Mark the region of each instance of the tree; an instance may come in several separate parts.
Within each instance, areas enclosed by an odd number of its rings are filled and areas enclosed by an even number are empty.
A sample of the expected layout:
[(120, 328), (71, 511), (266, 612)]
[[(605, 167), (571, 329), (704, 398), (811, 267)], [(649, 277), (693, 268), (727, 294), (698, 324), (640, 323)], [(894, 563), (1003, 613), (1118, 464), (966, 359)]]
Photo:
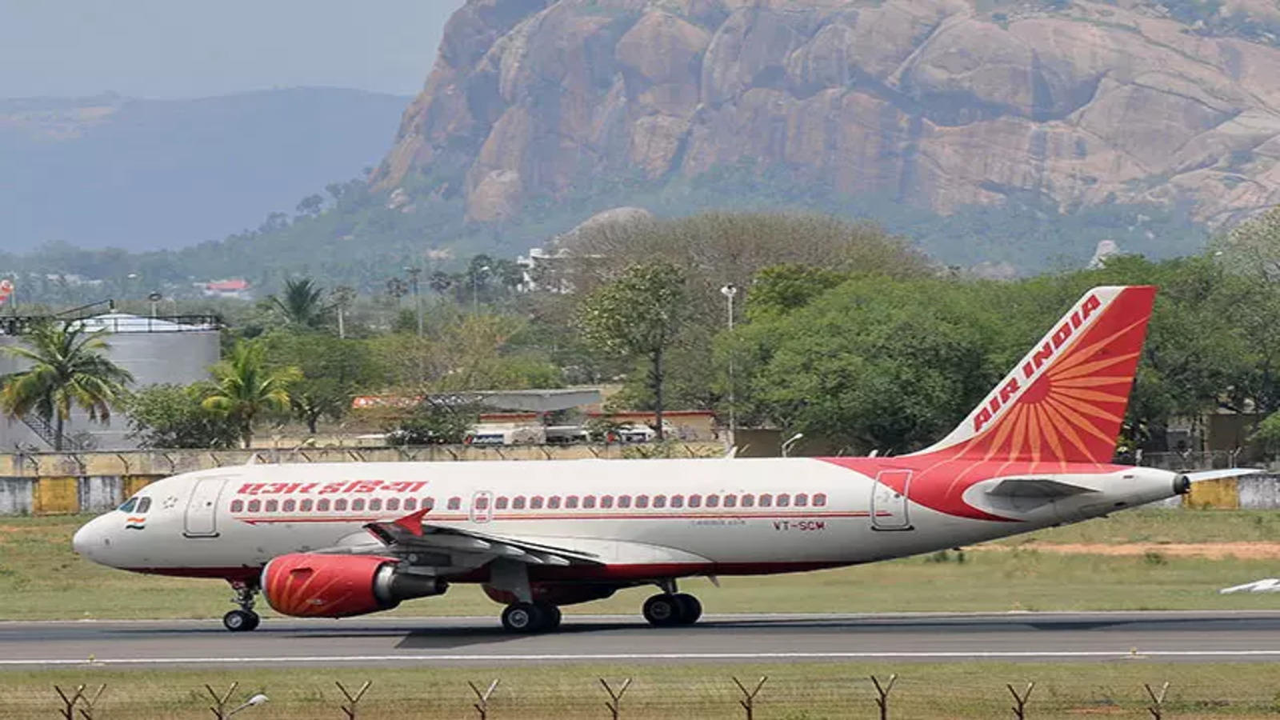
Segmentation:
[(216, 412), (229, 419), (236, 427), (244, 448), (251, 447), (255, 422), (264, 414), (275, 412), (287, 413), (291, 404), (290, 386), (300, 379), (301, 373), (294, 367), (270, 368), (266, 362), (263, 346), (255, 342), (239, 341), (233, 348), (230, 357), (215, 365), (212, 371), (215, 379), (215, 388), (202, 403), (204, 408)]
[(649, 362), (648, 384), (653, 393), (657, 438), (663, 440), (663, 423), (665, 368), (664, 359), (688, 316), (684, 272), (676, 265), (663, 261), (632, 265), (611, 282), (601, 287), (584, 300), (579, 317), (584, 338), (601, 351), (620, 357), (646, 357)]
[(904, 452), (940, 437), (965, 415), (1008, 369), (991, 364), (987, 351), (991, 343), (986, 307), (998, 287), (941, 280), (899, 280), (873, 276), (846, 282), (796, 311), (743, 325), (739, 332), (744, 349), (741, 358), (744, 415), (795, 432), (844, 442), (854, 451)]
[(131, 428), (130, 437), (139, 440), (141, 447), (168, 449), (199, 448), (224, 449), (234, 447), (239, 440), (239, 430), (227, 417), (203, 406), (202, 401), (212, 390), (207, 384), (201, 383), (188, 386), (172, 385), (157, 385), (148, 387), (131, 394), (125, 403), (124, 410), (129, 419)]
[(111, 406), (121, 401), (126, 385), (134, 381), (131, 374), (108, 359), (104, 354), (110, 347), (100, 333), (88, 333), (80, 324), (45, 322), (35, 326), (25, 341), (25, 346), (3, 348), (4, 353), (30, 364), (30, 368), (6, 376), (0, 392), (0, 409), (11, 416), (24, 417), (32, 413), (54, 425), (54, 449), (61, 452), (64, 438), (63, 428), (74, 406), (86, 410), (93, 421), (110, 422)]
[(298, 204), (296, 208), (297, 212), (301, 215), (306, 215), (315, 216), (322, 213), (324, 202), (324, 198), (318, 194), (312, 194), (303, 198)]
[(268, 365), (282, 371), (296, 371), (299, 375), (289, 388), (290, 403), (295, 416), (306, 424), (310, 433), (316, 434), (318, 421), (324, 416), (336, 421), (345, 416), (353, 399), (362, 388), (374, 384), (373, 365), (365, 344), (358, 340), (344, 339), (320, 332), (300, 332), (276, 331), (263, 338)]
[(324, 290), (307, 278), (296, 280), (287, 280), (283, 297), (271, 296), (271, 301), (276, 310), (281, 313), (286, 321), (290, 324), (306, 328), (317, 328), (322, 326), (333, 308), (323, 304)]

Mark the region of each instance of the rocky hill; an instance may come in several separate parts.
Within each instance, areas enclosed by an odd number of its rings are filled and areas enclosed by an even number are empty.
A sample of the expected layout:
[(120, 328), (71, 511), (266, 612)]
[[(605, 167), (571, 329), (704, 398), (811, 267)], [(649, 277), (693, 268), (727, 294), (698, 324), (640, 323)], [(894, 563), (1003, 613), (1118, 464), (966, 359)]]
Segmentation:
[(609, 177), (665, 183), (734, 168), (780, 173), (797, 187), (825, 187), (843, 195), (884, 197), (941, 213), (1030, 193), (1049, 199), (1062, 210), (1117, 203), (1183, 204), (1200, 222), (1220, 223), (1280, 202), (1280, 15), (1274, 0), (860, 0), (470, 0), (449, 22), (435, 68), (403, 119), (396, 143), (376, 174), (376, 187), (400, 193), (407, 211), (413, 197), (462, 198), (471, 221), (513, 219), (534, 201), (567, 198)]
[(113, 246), (134, 250), (190, 245), (258, 225), (273, 211), (291, 212), (305, 194), (322, 192), (326, 184), (358, 177), (366, 166), (375, 166), (409, 99), (397, 96), (331, 88), (292, 88), (199, 99), (145, 100), (109, 95), (74, 99), (40, 98), (0, 101), (0, 252), (27, 251), (43, 243), (60, 241), (90, 248)]

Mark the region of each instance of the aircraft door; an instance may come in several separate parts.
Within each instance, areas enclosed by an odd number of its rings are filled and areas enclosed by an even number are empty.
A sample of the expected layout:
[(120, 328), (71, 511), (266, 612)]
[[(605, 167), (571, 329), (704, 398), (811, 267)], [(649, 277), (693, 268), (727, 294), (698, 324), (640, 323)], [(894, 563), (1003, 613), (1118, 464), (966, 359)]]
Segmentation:
[(491, 491), (478, 491), (473, 494), (470, 509), (470, 518), (472, 522), (479, 523), (486, 523), (492, 521), (493, 507), (493, 499)]
[[(911, 470), (885, 470), (878, 473), (872, 489), (871, 507), (872, 529), (877, 530), (909, 530), (913, 529), (909, 521), (907, 495), (912, 475)], [(898, 486), (902, 488), (901, 492), (894, 488)]]
[(218, 501), (224, 487), (227, 482), (227, 478), (205, 478), (197, 481), (186, 507), (184, 521), (184, 536), (189, 537), (217, 537), (217, 517)]

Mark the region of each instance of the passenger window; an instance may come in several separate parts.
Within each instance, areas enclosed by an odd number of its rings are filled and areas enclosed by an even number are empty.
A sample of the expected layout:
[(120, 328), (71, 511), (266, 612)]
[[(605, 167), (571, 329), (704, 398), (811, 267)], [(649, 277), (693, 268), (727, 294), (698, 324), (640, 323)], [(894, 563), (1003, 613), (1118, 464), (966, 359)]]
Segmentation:
[(795, 507), (806, 507), (808, 504), (808, 495), (805, 493), (800, 493), (795, 496), (794, 503)]
[(265, 512), (271, 513), (272, 512), (277, 512), (279, 504), (277, 500), (273, 499), (266, 501), (265, 506)]
[(561, 496), (553, 496), (547, 499), (547, 508), (553, 510), (559, 509), (561, 505)]
[(715, 508), (719, 506), (720, 498), (718, 495), (708, 495), (706, 498), (706, 507), (711, 508)]
[(383, 502), (381, 498), (377, 498), (369, 500), (369, 510), (376, 512), (381, 511)]
[(260, 512), (261, 508), (261, 501), (256, 499), (249, 501), (248, 506), (248, 511), (252, 513)]
[(509, 499), (505, 496), (501, 496), (496, 499), (495, 504), (495, 509), (500, 510), (506, 510), (509, 505)]
[(517, 510), (521, 510), (525, 509), (526, 505), (526, 500), (525, 496), (516, 496), (512, 502), (512, 509)]
[(814, 507), (825, 507), (827, 503), (827, 497), (825, 493), (816, 493), (813, 497), (813, 503), (812, 503)]
[(761, 494), (759, 500), (759, 507), (772, 507), (772, 494)]
[(230, 511), (233, 513), (237, 513), (243, 511), (244, 507), (244, 501), (237, 499), (233, 500), (230, 506)]
[(346, 499), (341, 498), (334, 501), (333, 507), (334, 511), (339, 512), (343, 512), (347, 510), (348, 502)]
[(653, 508), (658, 509), (665, 508), (667, 503), (667, 499), (665, 495), (656, 495), (653, 500)]
[(489, 505), (489, 496), (483, 496), (476, 497), (474, 503), (475, 509), (483, 511), (488, 509)]
[(353, 500), (351, 504), (351, 508), (353, 512), (360, 512), (364, 511), (365, 507), (365, 499), (361, 498), (358, 498)]
[(688, 508), (697, 508), (701, 507), (702, 501), (701, 495), (690, 495), (688, 501)]
[(145, 497), (140, 499), (135, 512), (139, 514), (144, 514), (148, 512), (152, 502), (150, 497)]
[(595, 496), (584, 496), (582, 499), (582, 507), (585, 509), (592, 509), (596, 508), (597, 500)]
[(136, 506), (138, 501), (136, 497), (135, 498), (131, 498), (119, 507), (118, 509), (123, 512), (127, 513), (131, 513)]
[(534, 496), (530, 502), (530, 509), (535, 510), (542, 509), (544, 502), (544, 498), (541, 496)]
[(447, 502), (447, 510), (459, 510), (461, 505), (461, 497), (455, 496), (450, 498)]
[(434, 497), (428, 497), (423, 499), (421, 509), (434, 509)]
[(724, 498), (723, 506), (727, 508), (731, 508), (736, 507), (737, 503), (737, 495), (726, 495)]
[(296, 501), (292, 499), (287, 499), (289, 500), (284, 501), (282, 509), (286, 513), (290, 512), (294, 512), (296, 509)]
[(387, 500), (386, 507), (387, 511), (399, 511), (401, 502), (399, 498), (391, 498)]
[(600, 507), (603, 509), (612, 509), (614, 502), (614, 497), (606, 495), (601, 497), (600, 502)]
[(306, 499), (301, 502), (299, 508), (301, 512), (311, 512), (313, 508), (314, 501), (310, 499)]
[(579, 500), (577, 496), (570, 495), (565, 500), (565, 509), (574, 509), (578, 508)]
[(671, 497), (670, 504), (672, 508), (682, 508), (684, 504), (684, 497), (681, 495), (675, 495)]
[(776, 499), (777, 507), (788, 507), (790, 503), (790, 495), (783, 493), (785, 494), (778, 494)]
[(640, 495), (635, 498), (635, 507), (639, 509), (644, 509), (648, 507), (649, 503), (649, 497), (645, 495)]
[(316, 510), (319, 512), (328, 512), (330, 509), (330, 500), (326, 498), (317, 501), (316, 506)]
[(617, 502), (617, 507), (621, 509), (626, 509), (631, 507), (631, 496), (627, 495), (623, 495), (618, 497)]
[(742, 496), (741, 503), (742, 507), (749, 508), (754, 506), (755, 496), (751, 494), (745, 494)]
[(403, 505), (403, 511), (408, 512), (414, 512), (417, 508), (417, 499), (412, 497), (405, 499)]

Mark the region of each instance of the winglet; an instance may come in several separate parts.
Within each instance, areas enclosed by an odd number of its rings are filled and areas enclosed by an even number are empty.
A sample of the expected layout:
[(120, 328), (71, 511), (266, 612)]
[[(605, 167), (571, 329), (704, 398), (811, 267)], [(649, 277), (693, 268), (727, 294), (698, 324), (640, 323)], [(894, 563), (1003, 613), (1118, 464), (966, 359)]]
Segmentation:
[(415, 536), (422, 536), (422, 522), (425, 515), (431, 511), (432, 507), (426, 507), (409, 515), (393, 521), (393, 524), (398, 526), (406, 530)]

